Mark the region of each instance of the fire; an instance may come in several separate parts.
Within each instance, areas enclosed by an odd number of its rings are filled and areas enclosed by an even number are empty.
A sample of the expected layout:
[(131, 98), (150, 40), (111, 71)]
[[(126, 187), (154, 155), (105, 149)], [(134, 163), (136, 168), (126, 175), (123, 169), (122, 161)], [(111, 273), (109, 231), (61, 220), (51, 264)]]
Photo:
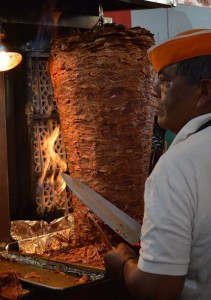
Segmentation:
[[(41, 146), (42, 153), (43, 155), (44, 165), (41, 177), (39, 179), (37, 185), (37, 193), (41, 195), (40, 203), (39, 204), (42, 215), (46, 210), (48, 211), (57, 206), (56, 204), (58, 196), (65, 190), (66, 184), (61, 176), (63, 172), (67, 171), (67, 165), (65, 161), (64, 161), (56, 150), (56, 141), (59, 136), (60, 131), (60, 127), (61, 126), (57, 125), (54, 130), (45, 137)], [(43, 187), (47, 184), (54, 188), (53, 189), (55, 194), (51, 203), (46, 203), (42, 198)], [(51, 122), (51, 129), (53, 126)]]

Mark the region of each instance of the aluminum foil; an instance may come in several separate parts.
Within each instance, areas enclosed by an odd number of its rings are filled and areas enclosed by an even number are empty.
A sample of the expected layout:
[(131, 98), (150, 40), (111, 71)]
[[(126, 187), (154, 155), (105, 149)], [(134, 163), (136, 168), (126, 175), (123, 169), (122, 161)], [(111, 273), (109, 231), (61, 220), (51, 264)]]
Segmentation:
[(19, 240), (18, 242), (21, 253), (28, 254), (36, 254), (40, 255), (50, 251), (53, 250), (57, 250), (66, 247), (68, 247), (70, 240), (71, 233), (71, 229), (67, 229), (63, 230), (35, 237), (23, 240)]
[(52, 221), (52, 222), (48, 223), (45, 221), (41, 220), (37, 221), (23, 220), (11, 221), (11, 226), (10, 233), (12, 238), (16, 241), (33, 237), (43, 235), (54, 232), (66, 229), (73, 229), (73, 217), (72, 215), (68, 215)]
[(68, 247), (72, 235), (74, 231), (74, 224), (72, 214), (64, 217), (54, 220), (50, 223), (43, 221), (37, 221), (19, 220), (11, 222), (11, 237), (18, 242), (19, 250), (24, 254), (36, 254), (40, 255), (48, 252), (52, 250), (57, 250), (63, 248)]

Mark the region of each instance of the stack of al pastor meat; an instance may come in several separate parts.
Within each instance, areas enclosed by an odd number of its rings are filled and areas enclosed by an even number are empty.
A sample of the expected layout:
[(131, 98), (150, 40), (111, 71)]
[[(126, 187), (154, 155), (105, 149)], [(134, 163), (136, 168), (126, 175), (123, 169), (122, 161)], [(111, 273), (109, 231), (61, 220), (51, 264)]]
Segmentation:
[[(154, 39), (150, 31), (140, 27), (128, 28), (122, 25), (106, 24), (87, 31), (77, 31), (64, 37), (58, 37), (52, 40), (49, 64), (54, 96), (59, 113), (62, 133), (67, 154), (68, 169), (71, 175), (78, 178), (115, 205), (140, 222), (142, 222), (144, 205), (143, 198), (144, 184), (148, 175), (154, 115), (152, 105), (153, 99), (152, 90), (154, 75), (148, 59), (147, 49), (154, 44)], [(89, 210), (73, 195), (73, 206), (77, 231), (76, 244), (85, 245), (94, 243), (96, 228), (87, 216)]]

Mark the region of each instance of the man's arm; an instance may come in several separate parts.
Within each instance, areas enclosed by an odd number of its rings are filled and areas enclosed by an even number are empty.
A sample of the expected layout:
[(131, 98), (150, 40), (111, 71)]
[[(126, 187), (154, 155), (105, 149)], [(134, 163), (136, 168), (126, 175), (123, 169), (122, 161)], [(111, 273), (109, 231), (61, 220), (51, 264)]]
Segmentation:
[(104, 258), (107, 272), (115, 279), (123, 282), (128, 290), (136, 299), (143, 300), (177, 300), (184, 286), (185, 276), (175, 276), (154, 274), (141, 271), (138, 267), (138, 258), (135, 252), (127, 245), (122, 243), (112, 250), (107, 253)]
[(143, 300), (174, 300), (178, 299), (182, 291), (184, 284), (185, 276), (177, 276), (161, 275), (144, 272), (137, 268), (137, 260), (133, 259), (129, 259), (126, 263), (123, 270), (124, 282), (128, 290), (135, 298)]

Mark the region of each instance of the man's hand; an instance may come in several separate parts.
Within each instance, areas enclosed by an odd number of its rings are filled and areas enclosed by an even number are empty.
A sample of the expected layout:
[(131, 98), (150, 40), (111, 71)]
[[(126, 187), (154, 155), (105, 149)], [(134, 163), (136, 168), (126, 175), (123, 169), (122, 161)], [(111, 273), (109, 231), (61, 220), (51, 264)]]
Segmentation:
[(134, 250), (130, 248), (127, 244), (120, 244), (114, 249), (108, 252), (104, 257), (106, 270), (111, 277), (117, 280), (121, 280), (125, 285), (128, 290), (135, 299), (144, 300), (177, 300), (179, 297), (183, 288), (185, 276), (175, 276), (155, 274), (145, 272), (141, 271), (138, 267), (138, 258)]
[(122, 278), (122, 274), (124, 267), (128, 260), (133, 259), (137, 261), (138, 259), (137, 255), (136, 254), (133, 249), (130, 248), (127, 244), (121, 243), (115, 248), (106, 253), (104, 257), (105, 264), (106, 270), (111, 277), (117, 280), (121, 280)]

